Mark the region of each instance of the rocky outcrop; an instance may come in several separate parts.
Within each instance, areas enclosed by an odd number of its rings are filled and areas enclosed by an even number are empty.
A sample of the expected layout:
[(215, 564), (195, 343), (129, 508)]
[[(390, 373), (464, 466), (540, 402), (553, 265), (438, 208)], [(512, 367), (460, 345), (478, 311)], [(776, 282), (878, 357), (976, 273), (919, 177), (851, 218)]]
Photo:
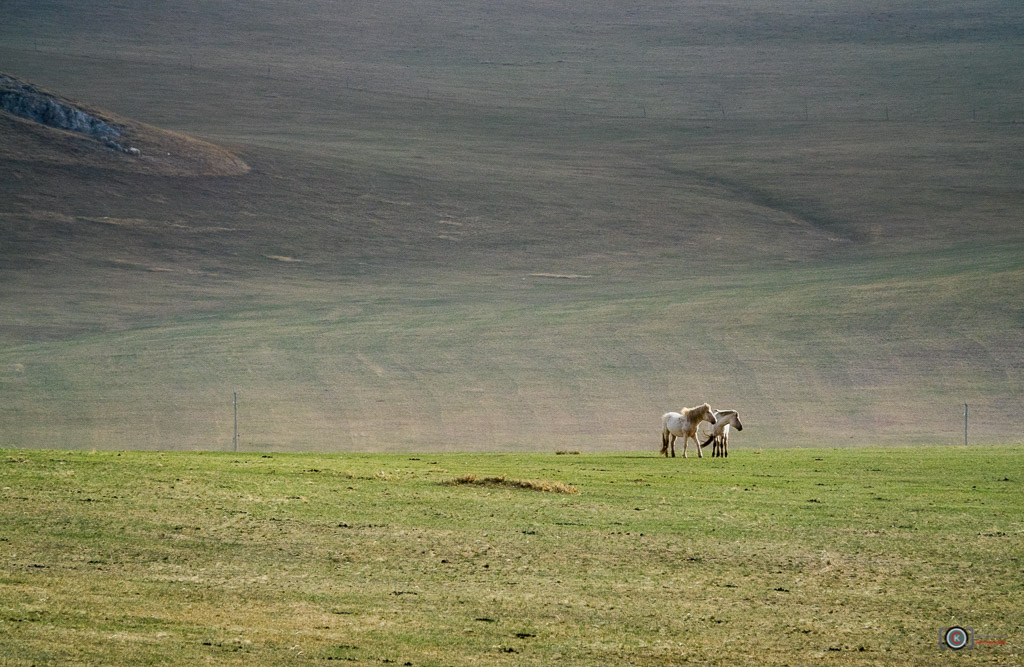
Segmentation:
[(120, 150), (135, 155), (139, 153), (137, 149), (125, 148), (114, 139), (122, 135), (120, 129), (72, 105), (63, 103), (53, 96), (25, 83), (5, 75), (0, 75), (0, 110), (53, 128), (85, 134), (103, 142), (112, 149)]
[(0, 152), (7, 161), (23, 164), (42, 163), (139, 173), (184, 176), (229, 176), (245, 174), (249, 171), (248, 165), (230, 151), (205, 141), (154, 127), (130, 118), (49, 92), (15, 76), (0, 72)]

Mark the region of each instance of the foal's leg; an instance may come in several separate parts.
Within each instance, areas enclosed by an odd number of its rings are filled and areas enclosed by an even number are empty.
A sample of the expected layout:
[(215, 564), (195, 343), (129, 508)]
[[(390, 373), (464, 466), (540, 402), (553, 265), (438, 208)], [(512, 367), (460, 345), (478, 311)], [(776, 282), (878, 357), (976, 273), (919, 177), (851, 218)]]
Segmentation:
[(694, 439), (695, 447), (697, 451), (698, 455), (699, 458), (703, 458), (703, 455), (702, 450), (700, 446), (695, 433), (693, 437)]

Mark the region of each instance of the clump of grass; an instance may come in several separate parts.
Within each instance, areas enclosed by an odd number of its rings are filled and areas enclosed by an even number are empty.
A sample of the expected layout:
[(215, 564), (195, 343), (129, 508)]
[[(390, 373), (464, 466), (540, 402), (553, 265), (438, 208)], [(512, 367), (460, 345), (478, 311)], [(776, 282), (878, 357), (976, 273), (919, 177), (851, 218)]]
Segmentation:
[(554, 453), (557, 455), (580, 455), (582, 451), (576, 450), (559, 450)]
[(445, 483), (451, 485), (465, 485), (494, 486), (573, 495), (579, 494), (579, 489), (572, 485), (555, 481), (542, 481), (511, 479), (504, 475), (495, 477), (479, 477), (473, 474), (466, 474)]

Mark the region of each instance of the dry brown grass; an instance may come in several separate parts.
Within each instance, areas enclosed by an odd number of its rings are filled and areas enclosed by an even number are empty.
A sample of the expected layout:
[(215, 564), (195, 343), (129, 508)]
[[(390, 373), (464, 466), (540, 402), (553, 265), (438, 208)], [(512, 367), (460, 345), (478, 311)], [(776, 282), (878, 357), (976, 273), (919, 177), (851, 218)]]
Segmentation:
[(579, 489), (572, 485), (556, 481), (543, 481), (511, 479), (506, 476), (479, 477), (473, 474), (466, 474), (445, 483), (449, 485), (469, 485), (502, 487), (572, 495), (579, 495)]

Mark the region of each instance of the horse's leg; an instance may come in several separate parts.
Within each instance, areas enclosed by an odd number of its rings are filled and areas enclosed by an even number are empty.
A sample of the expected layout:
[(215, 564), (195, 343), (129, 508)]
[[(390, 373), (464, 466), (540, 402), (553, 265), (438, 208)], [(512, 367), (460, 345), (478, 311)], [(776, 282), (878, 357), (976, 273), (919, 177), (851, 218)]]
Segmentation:
[(723, 455), (724, 457), (728, 457), (728, 437), (723, 435)]
[(699, 458), (703, 458), (703, 455), (702, 450), (700, 446), (695, 433), (693, 437), (694, 439), (695, 447), (697, 451), (698, 455)]
[[(670, 441), (669, 439), (671, 450), (671, 457), (676, 457), (674, 445), (676, 438), (675, 434), (670, 434)], [(685, 453), (684, 451), (684, 455), (685, 457)]]
[(669, 437), (669, 433), (667, 429), (663, 429), (662, 436), (662, 445), (661, 449), (660, 454), (668, 458)]

